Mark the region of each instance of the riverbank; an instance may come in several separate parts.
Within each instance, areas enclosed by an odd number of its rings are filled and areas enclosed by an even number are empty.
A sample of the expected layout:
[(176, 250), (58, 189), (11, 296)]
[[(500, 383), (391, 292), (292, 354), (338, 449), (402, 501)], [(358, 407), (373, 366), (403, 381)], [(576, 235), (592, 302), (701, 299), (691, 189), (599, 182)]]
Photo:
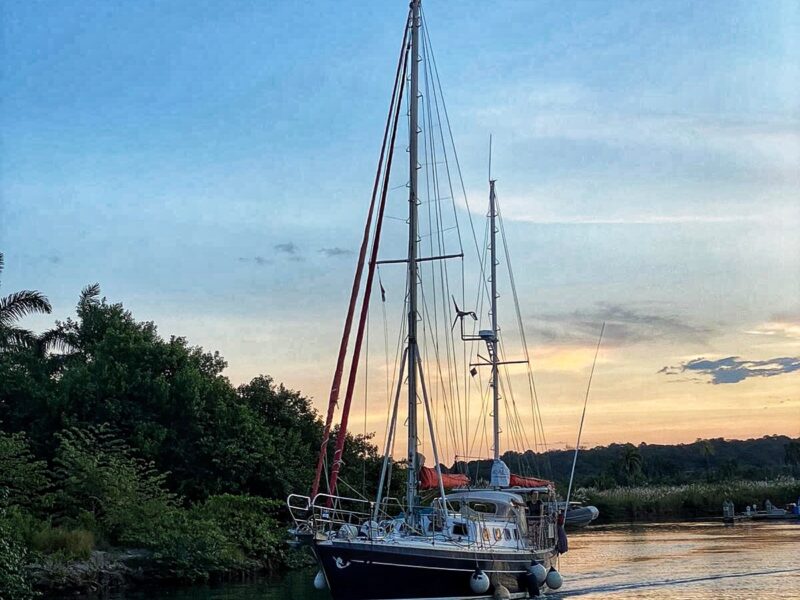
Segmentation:
[[(714, 600), (718, 598), (748, 598), (771, 599), (800, 597), (800, 567), (775, 557), (791, 557), (796, 547), (797, 525), (785, 523), (748, 523), (725, 527), (721, 523), (661, 524), (592, 526), (570, 536), (570, 551), (561, 558), (560, 570), (565, 580), (560, 594), (549, 594), (550, 599), (557, 596), (604, 598), (619, 600), (690, 598), (697, 600)], [(109, 597), (116, 600), (330, 600), (327, 590), (319, 591), (314, 588), (313, 581), (316, 569), (295, 570), (277, 578), (258, 578), (211, 585), (195, 585), (179, 589), (151, 586), (144, 589), (116, 592)]]
[[(106, 597), (110, 595), (145, 591), (149, 589), (185, 589), (197, 584), (198, 580), (177, 579), (173, 572), (164, 569), (151, 550), (111, 550), (107, 551), (93, 551), (86, 560), (70, 560), (60, 556), (39, 557), (36, 562), (27, 566), (27, 573), (33, 589), (44, 598), (83, 598)], [(278, 572), (253, 564), (249, 570), (241, 569), (215, 572), (198, 582), (208, 585), (219, 585), (229, 582), (253, 581), (284, 576), (286, 573), (312, 566), (311, 556), (298, 555), (292, 557), (291, 564)]]
[[(47, 597), (81, 594), (104, 593), (122, 589), (131, 590), (155, 584), (172, 587), (197, 582), (237, 581), (256, 576), (286, 572), (308, 565), (312, 560), (307, 552), (289, 550), (285, 541), (285, 525), (272, 519), (257, 526), (258, 517), (265, 518), (260, 509), (275, 508), (272, 502), (252, 499), (245, 501), (228, 497), (224, 500), (213, 501), (202, 512), (206, 524), (217, 521), (216, 532), (224, 531), (229, 540), (235, 541), (239, 550), (232, 555), (230, 546), (199, 544), (198, 532), (173, 544), (171, 551), (146, 549), (93, 550), (82, 558), (71, 558), (63, 551), (46, 556), (39, 553), (38, 558), (28, 564), (27, 570), (35, 588)], [(600, 510), (599, 524), (643, 523), (665, 521), (679, 522), (720, 517), (723, 500), (730, 500), (743, 509), (746, 504), (761, 504), (768, 499), (778, 506), (796, 500), (800, 493), (800, 479), (785, 478), (773, 481), (753, 482), (698, 483), (679, 486), (653, 486), (623, 487), (606, 490), (581, 489), (577, 495)], [(238, 560), (231, 562), (231, 556), (238, 556)], [(188, 544), (194, 538), (195, 545)]]
[(139, 512), (132, 512), (133, 506), (125, 505), (127, 518), (121, 528), (113, 513), (103, 513), (96, 523), (85, 516), (56, 526), (19, 506), (0, 507), (0, 600), (27, 600), (35, 598), (38, 591), (48, 596), (101, 593), (159, 583), (174, 585), (235, 580), (256, 575), (273, 575), (307, 564), (305, 555), (289, 548), (282, 505), (276, 501), (250, 496), (219, 495), (210, 497), (205, 502), (183, 507), (175, 503), (153, 504)]

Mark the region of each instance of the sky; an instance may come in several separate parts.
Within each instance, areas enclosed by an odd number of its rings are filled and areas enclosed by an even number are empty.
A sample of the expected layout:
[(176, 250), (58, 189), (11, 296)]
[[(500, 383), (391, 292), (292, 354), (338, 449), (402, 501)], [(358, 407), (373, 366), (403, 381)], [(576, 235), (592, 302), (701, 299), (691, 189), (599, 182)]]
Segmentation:
[[(428, 2), (423, 3), (473, 218), (481, 231), (487, 196), (487, 139), (493, 135), (492, 157), (547, 440), (553, 447), (573, 444), (600, 326), (607, 323), (593, 381), (582, 444), (688, 442), (700, 437), (750, 438), (769, 434), (800, 435), (800, 66), (800, 5), (796, 2)], [(109, 301), (123, 302), (139, 320), (154, 320), (163, 336), (180, 335), (228, 359), (227, 376), (238, 385), (263, 372), (308, 395), (324, 411), (371, 186), (408, 3), (404, 2), (246, 1), (188, 2), (3, 1), (2, 8), (2, 103), (0, 107), (0, 249), (7, 259), (0, 294), (19, 289), (40, 289), (53, 301), (53, 316), (26, 318), (27, 326), (41, 329), (72, 314), (81, 287), (98, 281)], [(377, 305), (366, 401), (356, 398), (354, 428), (383, 436), (387, 391), (377, 380), (384, 360)], [(389, 215), (402, 215), (403, 188), (390, 195)], [(386, 272), (387, 291), (396, 299), (401, 280)], [(469, 210), (456, 201), (465, 241)]]

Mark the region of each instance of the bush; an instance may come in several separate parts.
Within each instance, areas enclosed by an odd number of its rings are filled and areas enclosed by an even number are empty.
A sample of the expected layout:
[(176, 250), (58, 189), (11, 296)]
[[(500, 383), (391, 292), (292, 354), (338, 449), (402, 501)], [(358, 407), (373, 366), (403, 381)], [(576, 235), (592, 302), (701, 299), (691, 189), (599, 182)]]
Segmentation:
[(286, 563), (288, 549), (284, 527), (280, 520), (280, 514), (283, 509), (283, 503), (259, 497), (224, 494), (211, 497), (204, 503), (192, 510), (202, 519), (216, 523), (247, 559), (257, 562), (263, 568), (271, 569)]
[(19, 505), (38, 509), (47, 507), (51, 498), (47, 491), (50, 484), (45, 461), (36, 459), (31, 451), (29, 439), (22, 433), (10, 434), (0, 430), (0, 489), (4, 491), (0, 498), (0, 505), (7, 506)]
[(173, 510), (176, 505), (175, 497), (166, 490), (165, 475), (157, 472), (152, 465), (136, 457), (131, 449), (114, 435), (108, 426), (83, 428), (72, 428), (57, 434), (59, 444), (54, 461), (59, 489), (56, 495), (56, 504), (63, 524), (96, 524), (100, 533), (113, 543), (123, 541), (136, 543), (140, 539), (146, 539), (149, 532), (164, 514)]
[(193, 582), (207, 580), (213, 575), (227, 571), (244, 570), (251, 566), (243, 554), (215, 522), (204, 518), (192, 511), (174, 510), (163, 518), (160, 526), (152, 530), (147, 544), (154, 552), (153, 557), (162, 574), (181, 580)]
[(27, 553), (17, 534), (5, 519), (5, 513), (0, 508), (0, 600), (28, 600), (35, 597), (26, 568), (27, 558)]

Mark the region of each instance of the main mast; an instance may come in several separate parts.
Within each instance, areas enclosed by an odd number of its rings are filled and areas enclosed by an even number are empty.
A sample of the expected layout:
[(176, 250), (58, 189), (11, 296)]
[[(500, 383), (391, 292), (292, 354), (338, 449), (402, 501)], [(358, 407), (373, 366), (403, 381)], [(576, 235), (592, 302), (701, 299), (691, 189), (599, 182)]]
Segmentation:
[(408, 254), (408, 347), (407, 354), (408, 376), (408, 446), (407, 495), (406, 500), (408, 520), (412, 525), (415, 521), (414, 507), (417, 503), (417, 482), (418, 478), (417, 451), (418, 438), (417, 431), (417, 371), (418, 357), (417, 334), (417, 297), (418, 277), (417, 260), (418, 236), (418, 159), (419, 51), (420, 0), (411, 0), (411, 54), (409, 130), (409, 231)]

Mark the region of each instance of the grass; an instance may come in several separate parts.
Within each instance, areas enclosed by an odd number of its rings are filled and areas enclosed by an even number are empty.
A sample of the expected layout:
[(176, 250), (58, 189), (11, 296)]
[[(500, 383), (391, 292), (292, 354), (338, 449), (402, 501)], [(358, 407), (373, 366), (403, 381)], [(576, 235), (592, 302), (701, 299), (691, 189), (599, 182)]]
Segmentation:
[(95, 535), (90, 531), (79, 529), (67, 529), (46, 527), (33, 534), (31, 544), (33, 549), (46, 554), (59, 554), (72, 559), (88, 559), (95, 546)]
[(738, 513), (744, 511), (745, 506), (755, 504), (762, 508), (765, 500), (769, 499), (775, 505), (779, 507), (796, 500), (800, 494), (800, 480), (788, 477), (770, 481), (733, 481), (717, 483), (698, 483), (676, 486), (652, 486), (622, 487), (605, 490), (587, 488), (580, 490), (580, 495), (600, 510), (600, 522), (660, 520), (711, 517), (721, 516), (724, 500), (732, 500)]

